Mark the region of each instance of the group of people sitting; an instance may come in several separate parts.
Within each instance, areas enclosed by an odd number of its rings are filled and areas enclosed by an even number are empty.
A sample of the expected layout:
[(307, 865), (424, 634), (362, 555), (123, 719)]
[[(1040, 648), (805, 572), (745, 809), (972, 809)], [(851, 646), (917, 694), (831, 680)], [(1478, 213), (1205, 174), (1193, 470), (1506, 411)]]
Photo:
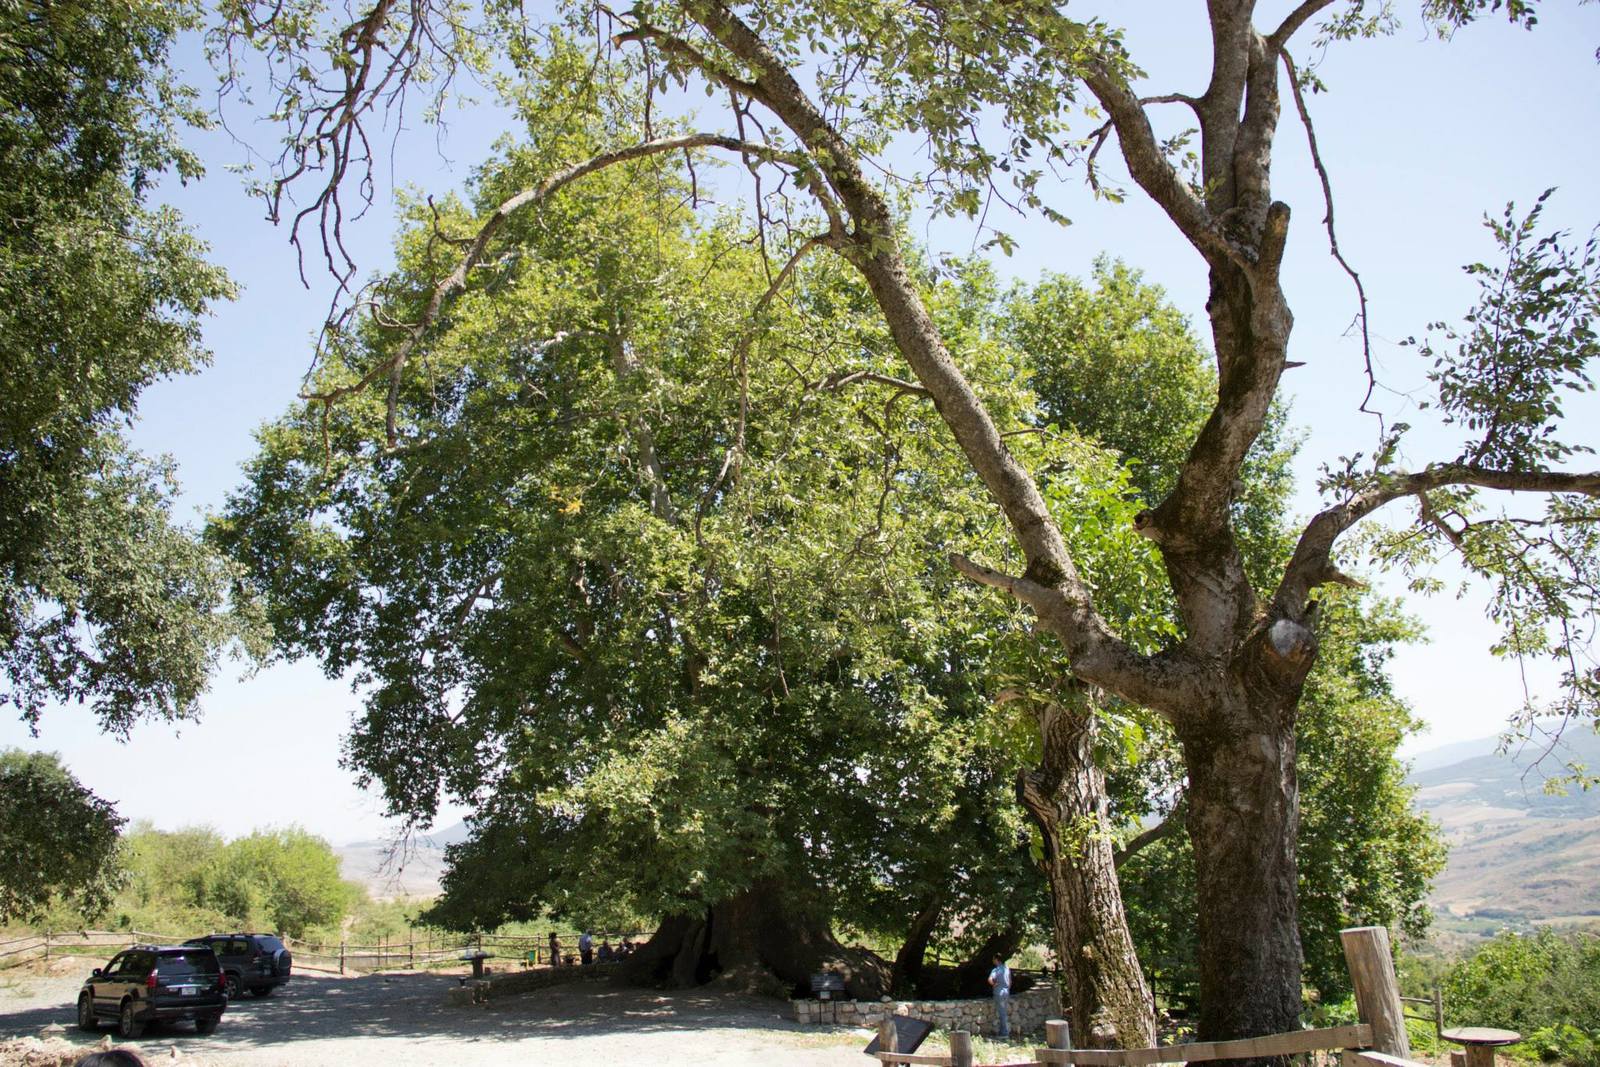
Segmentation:
[(618, 945), (613, 946), (608, 935), (603, 936), (601, 943), (596, 950), (592, 933), (585, 931), (578, 938), (578, 956), (563, 955), (559, 937), (552, 931), (548, 934), (549, 956), (552, 966), (572, 965), (616, 962), (630, 956), (638, 947), (628, 934), (623, 935)]

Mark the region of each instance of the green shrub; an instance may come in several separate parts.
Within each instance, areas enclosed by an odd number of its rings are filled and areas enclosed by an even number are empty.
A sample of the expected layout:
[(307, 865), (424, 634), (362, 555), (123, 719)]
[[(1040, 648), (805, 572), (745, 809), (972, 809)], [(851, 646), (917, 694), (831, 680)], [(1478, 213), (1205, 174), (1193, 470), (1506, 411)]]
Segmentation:
[(1583, 933), (1562, 935), (1547, 929), (1532, 935), (1504, 932), (1471, 956), (1448, 969), (1442, 981), (1448, 1024), (1504, 1027), (1524, 1034), (1523, 1050), (1547, 1061), (1561, 1061), (1581, 1067), (1600, 1067), (1600, 935)]

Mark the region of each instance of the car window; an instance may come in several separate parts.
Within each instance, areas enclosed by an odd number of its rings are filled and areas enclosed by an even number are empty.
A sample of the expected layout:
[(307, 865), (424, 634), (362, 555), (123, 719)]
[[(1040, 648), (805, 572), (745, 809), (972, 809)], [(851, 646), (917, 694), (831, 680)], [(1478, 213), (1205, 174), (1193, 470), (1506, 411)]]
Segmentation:
[(256, 938), (263, 952), (270, 954), (281, 950), (285, 947), (280, 939), (274, 936), (263, 935)]
[(103, 968), (102, 973), (107, 976), (113, 975), (119, 973), (126, 965), (130, 954), (125, 952), (117, 955)]
[(146, 975), (155, 964), (155, 954), (151, 952), (135, 950), (128, 953), (122, 970), (123, 974), (139, 977)]
[(208, 949), (198, 948), (192, 951), (162, 953), (159, 960), (159, 969), (164, 976), (177, 977), (196, 974), (214, 975), (218, 972), (217, 960), (213, 952)]
[(252, 954), (252, 947), (247, 939), (228, 939), (226, 952), (231, 955), (248, 955)]

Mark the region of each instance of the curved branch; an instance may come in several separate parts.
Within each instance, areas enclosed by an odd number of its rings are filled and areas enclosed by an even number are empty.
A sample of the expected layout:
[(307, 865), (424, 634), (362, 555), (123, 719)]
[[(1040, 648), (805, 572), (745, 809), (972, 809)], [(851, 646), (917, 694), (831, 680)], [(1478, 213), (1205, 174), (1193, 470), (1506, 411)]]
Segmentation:
[(1340, 581), (1343, 577), (1331, 561), (1332, 549), (1339, 536), (1380, 507), (1406, 496), (1420, 496), (1432, 490), (1450, 486), (1464, 486), (1513, 492), (1571, 493), (1600, 498), (1600, 472), (1507, 471), (1460, 464), (1444, 464), (1415, 473), (1385, 476), (1373, 486), (1316, 515), (1305, 527), (1272, 600), (1276, 615), (1297, 620), (1303, 613), (1310, 591), (1318, 585)]
[(1310, 156), (1321, 183), (1326, 209), (1324, 223), (1328, 236), (1330, 253), (1353, 282), (1358, 299), (1358, 311), (1365, 371), (1368, 381), (1368, 387), (1358, 410), (1379, 417), (1380, 433), (1385, 432), (1383, 413), (1367, 409), (1377, 385), (1371, 349), (1367, 296), (1361, 278), (1344, 257), (1338, 243), (1334, 220), (1334, 209), (1330, 177), (1320, 154), (1317, 138), (1300, 83), (1296, 67), (1288, 52), (1280, 47), (1279, 54), (1287, 71), (1296, 109), (1307, 135)]
[(398, 434), (394, 416), (398, 398), (396, 384), (407, 360), (439, 316), (448, 298), (466, 287), (469, 273), (481, 262), (491, 241), (513, 214), (526, 206), (538, 204), (573, 181), (608, 167), (657, 154), (697, 148), (715, 148), (747, 153), (764, 159), (795, 161), (791, 155), (768, 145), (749, 143), (721, 134), (697, 133), (648, 141), (603, 153), (554, 173), (537, 186), (519, 193), (500, 204), (483, 223), (453, 272), (437, 283), (419, 319), (404, 327), (408, 334), (394, 350), (355, 381), (323, 391), (301, 391), (301, 399), (322, 403), (325, 412), (340, 399), (361, 392), (385, 375), (391, 379), (386, 420), (387, 448), (395, 448)]
[(1007, 593), (1033, 610), (1043, 627), (1062, 642), (1074, 677), (1098, 686), (1177, 722), (1205, 702), (1194, 697), (1205, 690), (1207, 681), (1179, 651), (1142, 657), (1109, 631), (1078, 585), (1056, 586), (1037, 581), (1029, 575), (1013, 576), (974, 561), (958, 552), (947, 556), (954, 569), (975, 582)]
[(1113, 852), (1113, 864), (1118, 868), (1143, 849), (1182, 830), (1186, 824), (1186, 808), (1184, 804), (1184, 798), (1181, 794), (1171, 811), (1161, 822), (1143, 830), (1124, 845)]
[(1332, 4), (1334, 0), (1303, 0), (1300, 4), (1284, 18), (1278, 27), (1267, 37), (1267, 43), (1270, 49), (1281, 52), (1291, 37), (1314, 15)]
[(1124, 82), (1113, 74), (1101, 63), (1091, 63), (1085, 71), (1084, 81), (1106, 110), (1115, 128), (1130, 175), (1169, 217), (1180, 231), (1208, 262), (1228, 261), (1242, 267), (1248, 266), (1255, 256), (1227, 238), (1205, 206), (1164, 156), (1141, 101)]

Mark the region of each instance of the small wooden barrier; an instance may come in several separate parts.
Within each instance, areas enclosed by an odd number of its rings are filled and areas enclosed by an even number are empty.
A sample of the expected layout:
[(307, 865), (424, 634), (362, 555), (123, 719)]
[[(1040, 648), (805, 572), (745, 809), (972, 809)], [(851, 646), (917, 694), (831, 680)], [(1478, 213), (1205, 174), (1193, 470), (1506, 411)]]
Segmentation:
[[(1071, 1064), (1083, 1067), (1143, 1067), (1159, 1064), (1284, 1057), (1320, 1051), (1340, 1051), (1341, 1067), (1424, 1067), (1411, 1060), (1403, 1006), (1386, 931), (1383, 927), (1361, 927), (1340, 931), (1361, 1022), (1353, 1025), (1297, 1031), (1232, 1040), (1187, 1043), (1161, 1047), (1118, 1050), (1071, 1048), (1070, 1028), (1064, 1020), (1046, 1022), (1046, 1046), (1033, 1051), (1039, 1065)], [(970, 1037), (965, 1031), (952, 1032), (950, 1053), (916, 1055), (897, 1052), (897, 1032), (890, 1018), (880, 1024), (878, 1060), (884, 1064), (925, 1064), (934, 1067), (973, 1067)]]
[(1295, 1055), (1304, 1053), (1369, 1046), (1374, 1028), (1364, 1024), (1297, 1031), (1236, 1040), (1191, 1043), (1161, 1047), (1126, 1050), (1094, 1050), (1048, 1047), (1035, 1050), (1036, 1060), (1046, 1064), (1078, 1064), (1087, 1067), (1134, 1067), (1162, 1063), (1183, 1063)]

